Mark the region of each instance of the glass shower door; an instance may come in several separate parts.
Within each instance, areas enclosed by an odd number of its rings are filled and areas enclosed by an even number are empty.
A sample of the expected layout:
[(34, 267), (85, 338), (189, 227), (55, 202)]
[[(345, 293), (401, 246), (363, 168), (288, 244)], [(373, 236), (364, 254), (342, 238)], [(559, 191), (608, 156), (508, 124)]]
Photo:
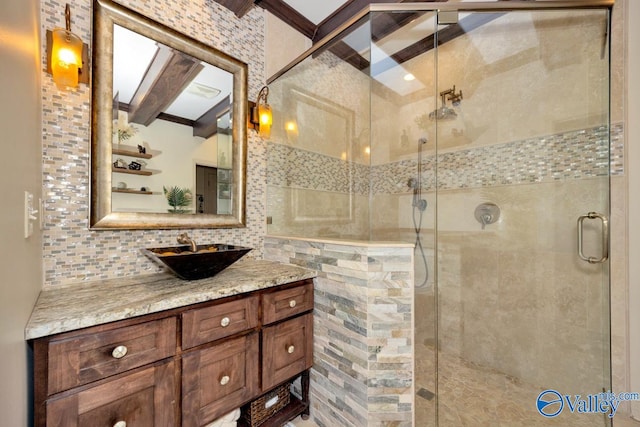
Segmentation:
[[(609, 65), (607, 33), (609, 18), (607, 9), (537, 10), (533, 11), (445, 11), (438, 14), (436, 65), (436, 108), (429, 114), (431, 135), (436, 147), (435, 291), (437, 308), (437, 425), (442, 426), (609, 426), (609, 406), (593, 404), (610, 390), (608, 231), (606, 220), (609, 215)], [(416, 418), (416, 427), (432, 422)]]

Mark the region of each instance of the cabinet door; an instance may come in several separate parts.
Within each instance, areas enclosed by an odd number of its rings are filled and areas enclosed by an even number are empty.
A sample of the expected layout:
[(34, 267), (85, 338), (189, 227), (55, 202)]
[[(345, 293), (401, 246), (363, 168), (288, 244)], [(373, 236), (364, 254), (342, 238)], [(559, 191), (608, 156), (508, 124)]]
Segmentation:
[(176, 318), (170, 318), (94, 333), (90, 329), (75, 336), (49, 342), (48, 391), (49, 395), (113, 375), (163, 359), (174, 355), (176, 347)]
[(183, 355), (182, 364), (182, 426), (187, 427), (202, 426), (214, 420), (246, 402), (259, 393), (259, 333), (254, 333), (249, 335), (229, 340), (211, 347), (194, 351)]
[(258, 311), (259, 301), (257, 295), (207, 307), (190, 310), (182, 314), (182, 347), (186, 349), (210, 342), (248, 330), (255, 328), (259, 325)]
[(314, 305), (313, 284), (310, 280), (301, 285), (282, 290), (266, 293), (262, 295), (263, 314), (263, 324), (269, 324), (279, 321), (313, 309)]
[(176, 425), (176, 416), (175, 375), (174, 362), (170, 361), (163, 364), (130, 374), (62, 398), (50, 399), (47, 403), (47, 427), (88, 427), (105, 426), (170, 427)]
[(311, 313), (273, 326), (263, 329), (263, 354), (262, 377), (262, 389), (265, 391), (281, 383), (311, 367), (313, 362), (313, 317)]

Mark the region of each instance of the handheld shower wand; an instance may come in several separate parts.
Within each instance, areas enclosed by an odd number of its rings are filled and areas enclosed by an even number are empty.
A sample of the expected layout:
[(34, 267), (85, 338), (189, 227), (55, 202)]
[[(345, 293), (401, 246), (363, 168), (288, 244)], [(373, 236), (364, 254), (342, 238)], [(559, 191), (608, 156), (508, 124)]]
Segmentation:
[(413, 177), (408, 180), (408, 185), (413, 191), (413, 199), (412, 206), (422, 211), (426, 210), (427, 205), (427, 201), (421, 197), (422, 183), (422, 148), (427, 142), (427, 138), (420, 138), (418, 141), (418, 151), (417, 174), (417, 178), (413, 178)]
[(413, 191), (413, 200), (412, 198), (413, 213), (412, 217), (416, 236), (415, 247), (419, 251), (424, 264), (425, 274), (424, 280), (416, 287), (424, 287), (427, 283), (429, 276), (428, 264), (421, 240), (421, 230), (424, 211), (427, 209), (427, 200), (422, 198), (422, 155), (423, 147), (427, 142), (427, 138), (419, 138), (418, 143), (417, 170), (417, 177), (408, 179), (408, 185)]

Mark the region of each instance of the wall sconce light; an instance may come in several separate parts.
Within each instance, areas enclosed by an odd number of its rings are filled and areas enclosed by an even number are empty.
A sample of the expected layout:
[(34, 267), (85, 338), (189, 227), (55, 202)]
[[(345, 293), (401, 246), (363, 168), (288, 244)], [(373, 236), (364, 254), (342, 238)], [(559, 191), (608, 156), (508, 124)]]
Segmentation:
[(259, 93), (255, 104), (250, 102), (250, 117), (249, 119), (253, 129), (257, 131), (262, 137), (270, 137), (270, 131), (273, 121), (273, 116), (271, 108), (268, 103), (269, 87), (263, 86)]
[(79, 82), (88, 84), (89, 80), (89, 73), (85, 66), (84, 70), (82, 65), (88, 62), (88, 47), (78, 36), (71, 32), (70, 27), (71, 16), (69, 4), (66, 4), (65, 11), (65, 15), (66, 29), (61, 28), (57, 28), (52, 31), (47, 30), (47, 72), (53, 75), (53, 80), (59, 88), (69, 87), (73, 88), (77, 87)]

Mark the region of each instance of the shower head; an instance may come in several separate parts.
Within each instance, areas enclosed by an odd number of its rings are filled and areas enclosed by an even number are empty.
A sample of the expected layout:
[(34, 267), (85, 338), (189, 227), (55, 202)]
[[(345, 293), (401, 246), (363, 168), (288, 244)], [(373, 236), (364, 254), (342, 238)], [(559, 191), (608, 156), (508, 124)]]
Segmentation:
[(444, 121), (447, 120), (452, 120), (457, 117), (457, 113), (453, 109), (443, 105), (442, 107), (437, 109), (433, 111), (429, 114), (429, 119), (433, 121), (434, 120)]
[(438, 120), (442, 121), (447, 120), (452, 120), (457, 117), (457, 113), (451, 108), (447, 107), (446, 102), (447, 100), (451, 101), (452, 105), (456, 107), (460, 105), (463, 95), (461, 90), (456, 93), (455, 85), (450, 89), (440, 92), (442, 106), (433, 111), (429, 115), (429, 119), (433, 121), (434, 120)]

